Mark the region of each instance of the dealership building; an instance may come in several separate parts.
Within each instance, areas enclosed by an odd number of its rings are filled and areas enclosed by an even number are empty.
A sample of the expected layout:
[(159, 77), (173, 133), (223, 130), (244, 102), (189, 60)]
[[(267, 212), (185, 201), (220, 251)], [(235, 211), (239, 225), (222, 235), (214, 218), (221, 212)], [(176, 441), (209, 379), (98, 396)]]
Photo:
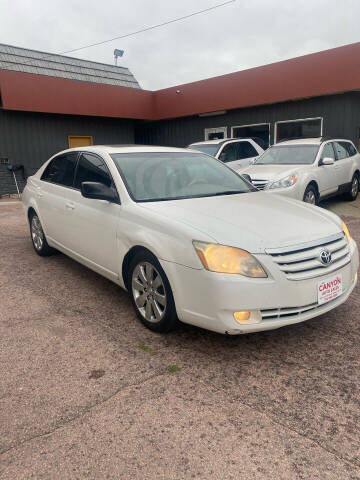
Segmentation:
[(209, 139), (236, 137), (259, 137), (267, 146), (287, 138), (330, 136), (349, 138), (359, 147), (360, 136), (360, 65), (356, 60), (360, 54), (360, 43), (349, 45), (267, 65), (156, 91), (143, 90), (131, 72), (126, 68), (0, 44), (0, 195), (17, 192), (13, 175), (8, 167), (12, 165), (25, 167), (14, 172), (21, 190), (24, 181), (23, 176), (31, 175), (54, 153), (72, 146), (84, 146), (94, 144), (145, 144), (183, 147), (193, 142)]

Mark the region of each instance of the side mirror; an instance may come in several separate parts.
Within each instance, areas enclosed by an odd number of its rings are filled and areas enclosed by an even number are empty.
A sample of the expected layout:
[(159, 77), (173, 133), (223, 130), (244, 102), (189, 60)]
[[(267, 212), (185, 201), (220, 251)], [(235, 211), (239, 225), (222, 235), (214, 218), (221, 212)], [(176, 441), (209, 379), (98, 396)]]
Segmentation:
[(225, 162), (226, 162), (227, 154), (224, 152), (220, 154), (219, 159), (220, 161)]
[(328, 157), (324, 157), (326, 158), (321, 159), (319, 163), (319, 166), (334, 165), (335, 162), (333, 158)]
[(85, 198), (94, 199), (105, 200), (114, 203), (120, 203), (116, 192), (114, 188), (107, 186), (99, 182), (81, 182), (81, 193)]

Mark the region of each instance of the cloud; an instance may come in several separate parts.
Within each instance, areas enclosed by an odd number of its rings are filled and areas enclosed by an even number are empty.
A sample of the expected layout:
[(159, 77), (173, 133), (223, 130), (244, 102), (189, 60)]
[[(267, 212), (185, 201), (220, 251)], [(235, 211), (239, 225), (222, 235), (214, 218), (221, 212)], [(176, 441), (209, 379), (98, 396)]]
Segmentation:
[[(269, 63), (358, 41), (358, 19), (360, 15), (360, 2), (353, 0), (342, 0), (341, 5), (335, 0), (304, 0), (300, 1), (260, 0), (245, 1), (238, 0), (234, 3), (189, 19), (131, 37), (71, 54), (78, 57), (113, 64), (113, 48), (125, 49), (125, 55), (120, 63), (131, 69), (144, 89), (157, 89), (210, 77)], [(59, 52), (114, 37), (216, 5), (220, 0), (185, 0), (180, 2), (172, 0), (66, 0), (31, 0), (0, 0), (1, 23), (0, 42), (46, 51)]]

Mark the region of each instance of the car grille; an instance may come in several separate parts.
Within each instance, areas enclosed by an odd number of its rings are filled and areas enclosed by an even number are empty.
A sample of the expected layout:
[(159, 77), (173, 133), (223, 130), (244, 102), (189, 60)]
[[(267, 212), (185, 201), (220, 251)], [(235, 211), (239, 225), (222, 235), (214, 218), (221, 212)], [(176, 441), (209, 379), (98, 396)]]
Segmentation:
[(305, 306), (299, 307), (294, 307), (273, 309), (269, 309), (261, 310), (262, 319), (263, 321), (276, 320), (280, 320), (285, 319), (290, 320), (295, 319), (301, 317), (302, 314), (307, 313), (313, 310), (324, 309), (324, 307), (328, 307), (335, 303), (339, 301), (344, 293), (342, 295), (327, 303), (320, 305), (316, 302)]
[[(296, 246), (279, 249), (267, 249), (266, 252), (270, 255), (274, 261), (289, 280), (303, 280), (325, 275), (335, 271), (343, 267), (350, 262), (350, 253), (348, 243), (344, 234), (341, 233), (316, 242), (312, 242)], [(320, 253), (325, 249), (331, 252), (332, 260), (330, 264), (325, 265), (321, 262)]]
[(251, 178), (251, 183), (259, 190), (263, 190), (266, 186), (268, 184), (268, 180), (256, 179)]

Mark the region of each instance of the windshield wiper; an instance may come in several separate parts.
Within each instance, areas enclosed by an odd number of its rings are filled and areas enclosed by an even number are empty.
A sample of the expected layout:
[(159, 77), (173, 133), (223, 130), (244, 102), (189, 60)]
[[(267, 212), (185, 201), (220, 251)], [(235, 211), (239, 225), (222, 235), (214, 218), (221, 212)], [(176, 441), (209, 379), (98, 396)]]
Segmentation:
[(216, 196), (227, 195), (236, 194), (249, 193), (247, 192), (246, 192), (238, 190), (226, 190), (228, 191), (219, 192), (211, 194), (211, 195)]

